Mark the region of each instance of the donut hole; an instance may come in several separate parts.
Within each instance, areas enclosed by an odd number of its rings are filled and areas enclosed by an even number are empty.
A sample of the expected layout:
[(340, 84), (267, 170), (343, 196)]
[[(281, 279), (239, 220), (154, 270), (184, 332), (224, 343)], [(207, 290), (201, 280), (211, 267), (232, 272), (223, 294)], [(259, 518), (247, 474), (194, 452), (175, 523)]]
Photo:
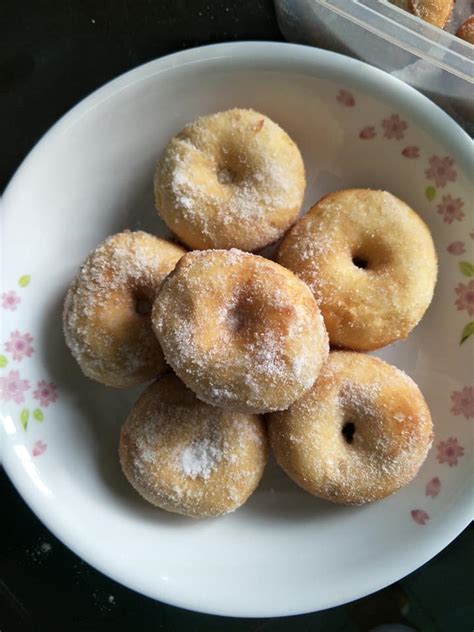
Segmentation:
[(250, 332), (254, 329), (258, 322), (259, 318), (256, 312), (258, 311), (254, 301), (249, 296), (243, 296), (238, 299), (233, 307), (229, 310), (228, 317), (228, 325), (233, 334), (238, 334), (242, 336), (248, 336)]
[(359, 270), (364, 271), (375, 271), (385, 266), (391, 261), (392, 257), (390, 252), (385, 243), (375, 236), (368, 237), (364, 236), (360, 242), (355, 245), (351, 250), (350, 255), (353, 266)]
[(294, 308), (290, 306), (281, 306), (273, 305), (250, 289), (246, 287), (240, 294), (232, 307), (228, 312), (227, 318), (228, 326), (235, 338), (245, 345), (251, 344), (261, 346), (271, 333), (277, 339), (288, 335), (290, 324), (294, 316)]
[(245, 150), (238, 146), (230, 145), (232, 146), (224, 146), (216, 160), (215, 167), (216, 177), (219, 183), (225, 186), (233, 185), (238, 186), (247, 181), (251, 173), (251, 166), (248, 157), (245, 152)]
[(222, 167), (217, 170), (217, 177), (218, 181), (222, 184), (233, 184), (236, 180), (236, 174), (232, 170), (227, 167)]
[(360, 269), (367, 269), (369, 265), (369, 263), (367, 259), (361, 256), (357, 255), (356, 255), (352, 257), (352, 262), (354, 266)]
[(241, 333), (245, 330), (252, 326), (254, 318), (251, 312), (248, 307), (241, 305), (233, 309), (232, 309), (228, 317), (228, 321), (230, 329), (235, 333)]
[(145, 317), (149, 316), (152, 310), (152, 303), (149, 299), (144, 293), (140, 292), (136, 292), (133, 298), (135, 312), (140, 316)]
[(345, 422), (343, 426), (341, 431), (345, 441), (349, 444), (352, 444), (354, 440), (354, 436), (356, 431), (356, 427), (354, 422), (349, 420)]

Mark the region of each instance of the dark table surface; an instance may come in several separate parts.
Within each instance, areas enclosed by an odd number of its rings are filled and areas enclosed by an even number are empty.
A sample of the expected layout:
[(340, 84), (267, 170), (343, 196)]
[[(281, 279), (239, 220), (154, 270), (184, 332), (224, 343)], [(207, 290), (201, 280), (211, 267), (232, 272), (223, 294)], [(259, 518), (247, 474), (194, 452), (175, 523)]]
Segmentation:
[[(130, 591), (96, 571), (61, 544), (36, 518), (0, 469), (0, 632), (23, 630), (86, 632), (149, 630), (309, 631), (348, 632), (365, 631), (388, 623), (408, 626), (391, 628), (393, 632), (411, 629), (438, 632), (471, 632), (474, 625), (473, 587), (474, 531), (472, 525), (429, 563), (405, 579), (369, 597), (332, 610), (283, 619), (233, 619), (193, 613), (159, 603)], [(18, 2), (7, 0), (0, 5), (2, 40), (0, 51), (0, 110), (1, 132), (0, 191), (4, 188), (23, 159), (43, 133), (62, 115), (86, 95), (116, 76), (138, 65), (171, 52), (202, 44), (235, 40), (282, 40), (270, 0), (188, 0), (62, 0), (25, 0)]]

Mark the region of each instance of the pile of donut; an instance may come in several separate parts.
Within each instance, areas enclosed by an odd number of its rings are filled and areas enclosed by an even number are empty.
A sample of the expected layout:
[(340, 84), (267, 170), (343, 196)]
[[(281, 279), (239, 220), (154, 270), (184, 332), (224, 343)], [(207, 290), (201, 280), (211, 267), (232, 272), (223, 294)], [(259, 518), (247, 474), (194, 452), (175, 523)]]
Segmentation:
[[(455, 0), (389, 0), (395, 5), (409, 12), (427, 22), (442, 29), (445, 28), (452, 14)], [(474, 44), (474, 15), (470, 15), (456, 30), (455, 35), (471, 44)]]
[[(265, 467), (269, 444), (280, 466), (297, 484), (312, 494), (338, 503), (359, 504), (383, 498), (413, 480), (432, 443), (432, 423), (428, 407), (416, 384), (402, 371), (365, 353), (406, 337), (422, 317), (432, 299), (437, 273), (437, 260), (430, 232), (418, 215), (403, 202), (387, 192), (364, 189), (343, 190), (326, 195), (298, 220), (305, 188), (305, 169), (299, 150), (286, 132), (268, 117), (252, 110), (235, 109), (198, 118), (169, 142), (156, 169), (154, 185), (158, 212), (179, 242), (192, 250), (143, 232), (126, 231), (109, 237), (89, 255), (68, 291), (63, 312), (66, 343), (85, 375), (106, 385), (122, 389), (153, 380), (134, 405), (121, 430), (119, 453), (122, 469), (133, 487), (148, 501), (161, 508), (197, 518), (222, 515), (240, 507), (256, 489)], [(274, 261), (252, 253), (282, 238)]]

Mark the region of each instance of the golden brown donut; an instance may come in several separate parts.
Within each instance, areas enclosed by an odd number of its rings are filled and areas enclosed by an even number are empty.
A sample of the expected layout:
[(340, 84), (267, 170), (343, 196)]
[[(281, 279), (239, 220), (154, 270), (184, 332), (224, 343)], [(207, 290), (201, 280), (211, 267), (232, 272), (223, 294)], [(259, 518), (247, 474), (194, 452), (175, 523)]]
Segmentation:
[(440, 28), (444, 28), (451, 14), (453, 7), (453, 0), (408, 0), (408, 10), (413, 14), (431, 24)]
[(437, 259), (429, 229), (415, 212), (399, 199), (387, 192), (364, 189), (349, 189), (328, 194), (312, 207), (306, 215), (294, 225), (280, 245), (277, 261), (291, 270), (307, 283), (312, 290), (321, 309), (332, 345), (362, 351), (375, 349), (406, 337), (423, 316), (432, 299), (437, 273)]
[(417, 473), (425, 459), (432, 442), (432, 423), (428, 407), (416, 384), (403, 372), (377, 358), (353, 352), (336, 351), (331, 353), (312, 389), (286, 411), (268, 415), (268, 428), (271, 446), (278, 462), (285, 471), (297, 484), (310, 493), (337, 503), (360, 504), (381, 499), (408, 484)]
[(152, 319), (154, 328), (168, 362), (185, 384), (203, 400), (211, 404), (245, 412), (264, 412), (286, 408), (313, 384), (328, 353), (328, 341), (321, 314), (309, 288), (289, 271), (275, 263), (261, 257), (233, 249), (188, 252), (164, 283), (153, 308)]
[(85, 375), (106, 385), (122, 388), (142, 383), (159, 375), (167, 369), (163, 355), (150, 323), (151, 306), (162, 281), (173, 268), (185, 251), (176, 245), (140, 231), (136, 232), (125, 231), (108, 238), (89, 255), (70, 287), (65, 301), (63, 321), (66, 342)]
[(409, 11), (408, 2), (411, 0), (389, 0), (390, 3), (406, 11)]
[(456, 36), (464, 40), (469, 43), (474, 45), (474, 15), (469, 16), (460, 26), (456, 32)]
[(220, 248), (237, 248), (248, 251), (260, 249), (280, 238), (297, 217), (302, 204), (305, 186), (304, 165), (298, 148), (284, 130), (266, 116), (252, 110), (233, 109), (202, 117), (187, 126), (169, 142), (157, 167), (155, 178), (155, 196), (157, 210), (167, 225), (182, 242), (195, 249)]
[(148, 387), (135, 404), (121, 431), (119, 453), (122, 468), (131, 485), (149, 502), (163, 509), (197, 518), (217, 516), (233, 511), (242, 505), (258, 486), (267, 458), (267, 440), (264, 422), (259, 416), (222, 410), (203, 403), (173, 375), (169, 374)]

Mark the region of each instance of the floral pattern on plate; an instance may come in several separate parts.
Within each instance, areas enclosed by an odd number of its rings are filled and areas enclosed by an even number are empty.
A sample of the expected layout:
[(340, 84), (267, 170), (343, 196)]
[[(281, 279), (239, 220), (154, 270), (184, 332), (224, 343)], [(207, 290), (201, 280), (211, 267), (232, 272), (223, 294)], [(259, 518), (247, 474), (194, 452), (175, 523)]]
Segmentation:
[[(12, 402), (18, 405), (24, 404), (30, 395), (36, 402), (31, 404), (31, 407), (22, 407), (17, 413), (20, 424), (24, 431), (28, 430), (31, 420), (41, 423), (44, 419), (44, 413), (41, 407), (45, 408), (58, 399), (58, 391), (55, 384), (42, 379), (36, 381), (36, 389), (32, 391), (32, 379), (25, 379), (25, 374), (18, 370), (8, 368), (11, 362), (17, 363), (22, 362), (32, 357), (34, 352), (33, 337), (30, 333), (13, 329), (3, 344), (4, 355), (0, 355), (0, 369), (8, 369), (0, 375), (0, 401), (7, 403)], [(10, 290), (2, 294), (2, 309), (13, 312), (22, 303), (22, 299), (15, 290)], [(45, 452), (47, 444), (38, 439), (32, 449), (32, 456), (39, 456)], [(18, 285), (22, 290), (30, 285), (31, 275), (22, 275), (18, 280)]]

